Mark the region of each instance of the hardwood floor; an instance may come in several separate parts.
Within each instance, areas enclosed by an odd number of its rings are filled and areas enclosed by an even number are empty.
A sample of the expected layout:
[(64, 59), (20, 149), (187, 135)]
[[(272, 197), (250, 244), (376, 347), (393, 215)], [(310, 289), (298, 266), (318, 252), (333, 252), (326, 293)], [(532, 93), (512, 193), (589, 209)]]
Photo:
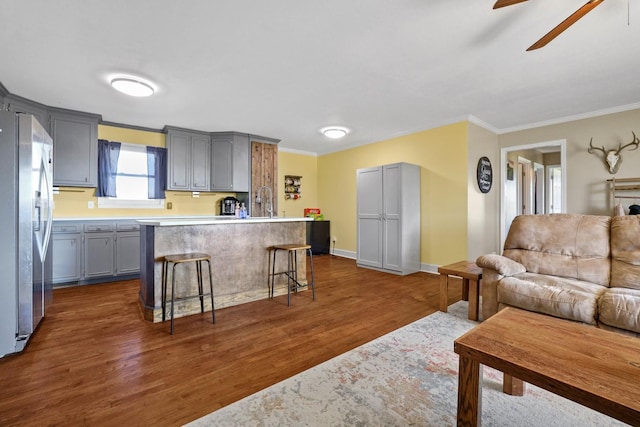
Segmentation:
[[(47, 316), (23, 353), (0, 359), (0, 426), (87, 425), (182, 425), (438, 310), (438, 275), (419, 273), (403, 277), (356, 267), (354, 260), (325, 255), (314, 257), (317, 301), (312, 302), (310, 292), (302, 292), (292, 297), (292, 306), (286, 307), (286, 296), (217, 310), (215, 326), (208, 313), (176, 319), (174, 336), (168, 334), (169, 325), (144, 321), (138, 307), (138, 281), (131, 281), (58, 289), (54, 290), (54, 301)], [(449, 289), (449, 299), (452, 304), (460, 298), (460, 281), (453, 279)]]

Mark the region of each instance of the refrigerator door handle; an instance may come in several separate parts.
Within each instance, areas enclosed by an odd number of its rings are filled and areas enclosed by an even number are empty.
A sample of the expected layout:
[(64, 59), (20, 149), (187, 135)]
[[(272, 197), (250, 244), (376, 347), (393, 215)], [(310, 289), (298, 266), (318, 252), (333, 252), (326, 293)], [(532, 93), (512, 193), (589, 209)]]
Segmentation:
[[(50, 171), (48, 167), (50, 163), (47, 163), (43, 169), (44, 175), (47, 209), (47, 220), (45, 233), (43, 241), (43, 248), (41, 258), (44, 262), (47, 252), (50, 241), (51, 231), (52, 231), (53, 209), (53, 198), (52, 183), (50, 175)], [(49, 157), (49, 153), (44, 153), (48, 155), (43, 157), (43, 162), (49, 162)]]

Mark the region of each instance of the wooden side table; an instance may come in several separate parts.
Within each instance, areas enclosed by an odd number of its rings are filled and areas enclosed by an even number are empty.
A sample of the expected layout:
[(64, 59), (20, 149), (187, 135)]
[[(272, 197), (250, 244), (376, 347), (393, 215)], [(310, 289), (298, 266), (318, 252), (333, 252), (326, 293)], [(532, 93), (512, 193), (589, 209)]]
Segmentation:
[(449, 276), (456, 276), (462, 278), (462, 300), (469, 301), (468, 312), (468, 318), (471, 320), (478, 320), (479, 314), (479, 283), (482, 277), (482, 269), (478, 267), (475, 263), (467, 261), (460, 261), (456, 263), (437, 268), (440, 275), (440, 311), (447, 312), (448, 306), (448, 284)]

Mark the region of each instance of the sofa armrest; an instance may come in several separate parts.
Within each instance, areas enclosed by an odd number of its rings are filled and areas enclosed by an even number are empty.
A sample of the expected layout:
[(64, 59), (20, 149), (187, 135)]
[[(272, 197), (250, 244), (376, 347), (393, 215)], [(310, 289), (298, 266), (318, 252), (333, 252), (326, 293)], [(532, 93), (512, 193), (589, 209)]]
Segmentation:
[(526, 272), (526, 268), (520, 263), (504, 256), (495, 254), (481, 255), (476, 261), (476, 265), (482, 268), (495, 270), (499, 274), (503, 276), (512, 276)]
[(485, 320), (497, 313), (499, 304), (498, 305), (497, 285), (500, 280), (506, 276), (511, 276), (517, 274), (523, 273), (527, 270), (523, 265), (513, 260), (503, 256), (494, 254), (480, 256), (476, 261), (476, 265), (483, 268), (483, 272), (481, 288), (482, 296), (482, 317)]

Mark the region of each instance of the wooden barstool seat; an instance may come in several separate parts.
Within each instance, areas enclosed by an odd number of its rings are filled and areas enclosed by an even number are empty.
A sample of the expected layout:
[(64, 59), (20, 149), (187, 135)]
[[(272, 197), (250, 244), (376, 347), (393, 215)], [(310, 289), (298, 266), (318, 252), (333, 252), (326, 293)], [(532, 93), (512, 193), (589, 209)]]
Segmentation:
[[(201, 313), (204, 313), (204, 296), (210, 296), (211, 302), (212, 320), (215, 325), (215, 315), (213, 289), (210, 259), (210, 255), (203, 253), (186, 253), (180, 254), (165, 255), (163, 260), (162, 281), (162, 321), (164, 322), (166, 318), (167, 290), (167, 286), (169, 271), (169, 265), (173, 263), (172, 272), (172, 276), (171, 311), (170, 309), (171, 318), (170, 333), (173, 334), (174, 326), (174, 309), (175, 301), (197, 298), (200, 298)], [(199, 294), (176, 298), (175, 295), (175, 270), (177, 265), (191, 262), (195, 262), (196, 268)], [(202, 270), (202, 261), (208, 262), (209, 281), (210, 289), (208, 293), (204, 293), (203, 289)]]
[[(270, 270), (268, 276), (269, 296), (270, 300), (274, 296), (275, 276), (281, 274), (287, 276), (287, 305), (290, 306), (290, 298), (291, 290), (297, 291), (310, 285), (312, 292), (312, 300), (315, 300), (315, 286), (313, 266), (313, 256), (310, 245), (304, 244), (281, 244), (268, 247), (269, 253), (269, 262), (268, 271)], [(308, 253), (310, 261), (311, 277), (311, 282), (306, 284), (301, 283), (298, 279), (297, 254), (301, 249)], [(275, 273), (276, 255), (278, 251), (287, 251), (288, 256), (287, 261), (287, 270)], [(273, 259), (271, 259), (271, 251), (273, 254)]]

